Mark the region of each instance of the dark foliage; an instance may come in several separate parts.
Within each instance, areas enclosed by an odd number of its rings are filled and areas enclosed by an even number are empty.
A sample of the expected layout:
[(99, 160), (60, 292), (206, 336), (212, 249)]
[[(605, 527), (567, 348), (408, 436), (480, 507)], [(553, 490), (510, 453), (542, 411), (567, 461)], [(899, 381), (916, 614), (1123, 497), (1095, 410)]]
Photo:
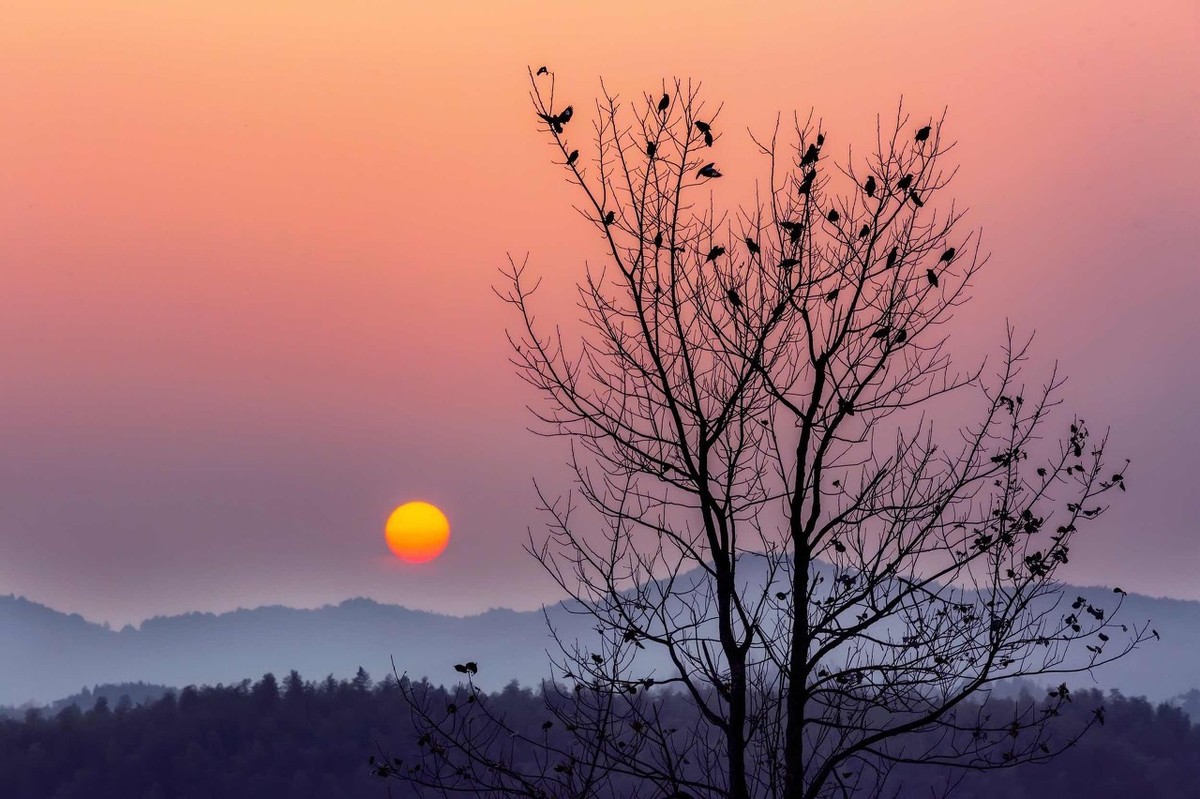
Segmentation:
[[(354, 680), (305, 682), (294, 672), (280, 681), (269, 674), (256, 683), (185, 689), (145, 705), (110, 706), (102, 696), (86, 713), (73, 705), (52, 716), (31, 712), (25, 720), (0, 721), (0, 794), (11, 799), (190, 799), (194, 797), (297, 799), (388, 796), (388, 784), (377, 779), (367, 757), (381, 747), (410, 764), (419, 761), (420, 749), (395, 680), (390, 677), (375, 685), (362, 670)], [(1042, 796), (1104, 798), (1200, 797), (1193, 766), (1200, 761), (1200, 733), (1180, 709), (1114, 694), (1105, 698), (1093, 692), (1079, 694), (1063, 709), (1068, 723), (1081, 723), (1101, 701), (1106, 709), (1105, 722), (1062, 756), (1044, 764), (964, 776), (955, 795), (975, 799), (1025, 799)], [(542, 697), (513, 684), (485, 700), (514, 725), (539, 731), (548, 718)], [(899, 775), (900, 798), (937, 796), (954, 774), (924, 768)], [(686, 716), (691, 710), (686, 699), (664, 692), (662, 699), (673, 715)], [(994, 700), (991, 709), (1000, 714), (1016, 700)], [(448, 703), (454, 692), (431, 687), (432, 695)]]

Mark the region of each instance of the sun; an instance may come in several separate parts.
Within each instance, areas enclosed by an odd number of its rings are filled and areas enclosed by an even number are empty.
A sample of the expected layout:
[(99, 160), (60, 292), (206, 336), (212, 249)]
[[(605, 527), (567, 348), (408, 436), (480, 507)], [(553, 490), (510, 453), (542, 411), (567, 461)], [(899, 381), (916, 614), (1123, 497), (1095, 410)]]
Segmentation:
[(434, 505), (419, 500), (402, 504), (392, 513), (385, 524), (385, 535), (388, 546), (396, 556), (410, 563), (423, 563), (437, 558), (447, 546), (450, 535), (450, 526), (446, 515)]

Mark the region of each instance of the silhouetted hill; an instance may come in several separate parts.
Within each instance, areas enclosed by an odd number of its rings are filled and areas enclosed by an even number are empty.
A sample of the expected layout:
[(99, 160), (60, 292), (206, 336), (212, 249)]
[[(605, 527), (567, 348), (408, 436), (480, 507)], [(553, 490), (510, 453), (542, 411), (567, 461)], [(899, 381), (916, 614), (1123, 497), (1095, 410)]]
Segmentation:
[[(549, 675), (545, 651), (554, 648), (541, 611), (492, 610), (476, 616), (453, 617), (358, 599), (312, 610), (272, 606), (220, 614), (195, 613), (150, 619), (139, 626), (115, 630), (14, 596), (0, 597), (0, 706), (51, 702), (89, 685), (138, 681), (173, 686), (238, 682), (250, 675), (299, 669), (303, 674), (349, 676), (360, 664), (376, 675), (389, 671), (393, 656), (399, 671), (438, 682), (454, 682), (450, 665), (470, 658), (485, 665), (480, 682), (485, 689), (497, 689), (513, 679), (532, 686)], [(1127, 623), (1151, 619), (1164, 638), (1097, 673), (1097, 686), (1161, 701), (1200, 686), (1200, 602), (1129, 595), (1122, 613)], [(547, 611), (566, 639), (588, 640), (593, 634), (588, 620), (556, 605)], [(1111, 590), (1067, 587), (1067, 596), (1111, 594)]]

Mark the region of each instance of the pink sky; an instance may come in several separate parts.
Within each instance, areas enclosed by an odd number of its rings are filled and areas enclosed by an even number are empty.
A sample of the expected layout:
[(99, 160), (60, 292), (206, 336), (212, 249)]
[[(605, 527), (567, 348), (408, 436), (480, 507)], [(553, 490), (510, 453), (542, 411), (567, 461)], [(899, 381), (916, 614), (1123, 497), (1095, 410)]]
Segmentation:
[[(519, 546), (537, 523), (530, 477), (556, 478), (565, 450), (526, 433), (528, 393), (510, 371), (502, 331), (510, 318), (490, 287), (509, 250), (549, 275), (545, 310), (571, 318), (570, 285), (593, 245), (528, 108), (525, 65), (550, 63), (577, 109), (588, 109), (600, 79), (630, 97), (675, 74), (702, 80), (712, 101), (725, 101), (721, 202), (737, 203), (761, 169), (744, 129), (766, 130), (778, 111), (817, 110), (838, 152), (869, 146), (876, 112), (891, 113), (900, 95), (914, 114), (938, 114), (945, 105), (962, 169), (955, 190), (994, 256), (956, 330), (963, 354), (980, 354), (999, 341), (1005, 318), (1037, 334), (1037, 366), (1062, 361), (1071, 405), (1097, 426), (1113, 425), (1113, 454), (1134, 459), (1129, 495), (1075, 547), (1070, 579), (1200, 599), (1197, 396), (1200, 334), (1200, 54), (1200, 10), (1192, 0), (1129, 3), (959, 2), (738, 3), (366, 2), (47, 3), (17, 0), (6, 7), (0, 38), (0, 590), (117, 623), (162, 613), (269, 603), (312, 605), (356, 595), (459, 613), (500, 605), (531, 607), (555, 594)], [(443, 506), (455, 527), (450, 550), (436, 563), (412, 567), (387, 560), (381, 525), (394, 505), (418, 497)]]

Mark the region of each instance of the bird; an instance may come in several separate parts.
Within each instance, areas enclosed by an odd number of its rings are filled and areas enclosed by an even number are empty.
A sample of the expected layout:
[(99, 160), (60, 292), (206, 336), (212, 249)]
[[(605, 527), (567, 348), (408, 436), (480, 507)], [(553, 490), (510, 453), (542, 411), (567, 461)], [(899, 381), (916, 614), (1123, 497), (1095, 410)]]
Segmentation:
[(816, 144), (810, 144), (801, 159), (800, 165), (802, 168), (816, 162), (819, 158), (819, 150)]
[(907, 333), (905, 329), (902, 328), (898, 330), (894, 340), (895, 343), (899, 344), (904, 343), (907, 339)]
[(787, 259), (783, 259), (780, 263), (780, 268), (787, 270), (789, 270), (797, 265), (801, 262), (797, 259), (793, 258), (789, 258)]
[(663, 235), (660, 230), (655, 236), (653, 243), (656, 248), (661, 248), (663, 241)]
[(555, 133), (562, 133), (564, 125), (569, 122), (573, 115), (573, 106), (567, 106), (563, 111), (557, 114), (552, 114), (538, 113), (537, 115), (550, 126)]
[(712, 247), (707, 255), (707, 262), (712, 262), (725, 253), (726, 251), (723, 246), (719, 245)]
[(927, 141), (931, 132), (931, 125), (926, 125), (918, 130), (915, 135), (915, 141), (922, 142)]
[(914, 191), (909, 191), (908, 195), (911, 200), (915, 206), (919, 208), (923, 207), (924, 203), (918, 194)]
[(816, 139), (816, 144), (818, 148), (823, 146), (825, 139), (825, 135), (822, 133), (818, 133)]
[(798, 241), (801, 235), (803, 228), (803, 222), (782, 221), (778, 224), (788, 232), (790, 241), (794, 243)]
[(829, 292), (824, 296), (824, 300), (830, 303), (836, 302), (840, 291), (840, 289), (835, 288)]
[(567, 158), (567, 165), (573, 165), (579, 157), (579, 151), (576, 149), (569, 154)]
[(548, 720), (541, 725), (541, 729), (544, 731), (547, 731), (553, 727), (553, 722)]
[(670, 104), (670, 97), (668, 93), (664, 93), (657, 106), (657, 110), (661, 113), (666, 112)]
[(804, 177), (799, 186), (798, 191), (800, 195), (805, 195), (809, 194), (817, 174), (815, 170), (812, 170), (805, 173)]
[(828, 222), (835, 223), (839, 221), (840, 217), (836, 209), (830, 209), (827, 215)]
[(870, 224), (863, 224), (859, 232), (859, 238), (864, 238), (868, 236), (870, 232)]
[(867, 178), (864, 184), (863, 189), (868, 196), (873, 198), (875, 196), (876, 188), (876, 182), (875, 177), (872, 175)]
[(752, 237), (745, 237), (744, 240), (748, 250), (752, 256), (756, 255), (760, 252), (760, 248), (757, 242)]
[(927, 279), (930, 285), (936, 287), (940, 284), (937, 276), (933, 269), (927, 269), (926, 274)]
[(738, 293), (731, 287), (727, 292), (727, 297), (731, 305), (736, 309), (740, 309), (742, 304)]
[(885, 324), (872, 333), (871, 338), (883, 340), (890, 334), (890, 327)]
[(603, 218), (603, 224), (606, 226), (613, 224), (615, 220), (615, 211), (608, 211)]
[(536, 75), (538, 76), (548, 74), (548, 70), (547, 66), (543, 65), (537, 70)]
[(657, 149), (655, 142), (651, 141), (647, 141), (646, 148), (646, 153), (649, 158), (652, 159), (655, 157)]
[(722, 173), (715, 168), (715, 162), (710, 162), (700, 169), (697, 174), (698, 177), (715, 178), (722, 177)]
[(713, 138), (709, 124), (701, 121), (697, 121), (693, 124), (696, 128), (703, 136), (706, 146), (711, 147), (713, 143)]
[(896, 265), (898, 258), (898, 247), (894, 246), (887, 256), (886, 267), (890, 268)]
[(897, 188), (903, 191), (908, 189), (911, 185), (914, 177), (910, 174), (906, 174), (897, 181)]
[(940, 258), (940, 262), (944, 262), (949, 263), (955, 257), (956, 251), (955, 247), (950, 247), (942, 254)]

